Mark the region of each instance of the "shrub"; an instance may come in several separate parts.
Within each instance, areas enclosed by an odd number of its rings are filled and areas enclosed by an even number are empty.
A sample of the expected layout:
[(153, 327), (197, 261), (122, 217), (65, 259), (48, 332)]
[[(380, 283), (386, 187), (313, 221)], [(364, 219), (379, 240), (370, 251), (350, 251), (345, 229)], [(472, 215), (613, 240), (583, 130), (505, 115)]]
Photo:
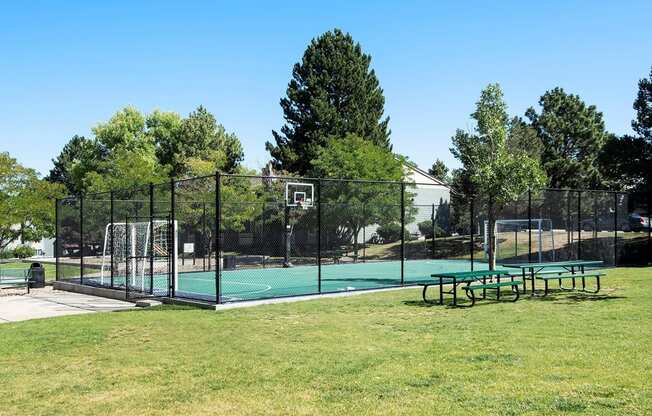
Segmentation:
[[(390, 223), (388, 224), (382, 225), (377, 228), (376, 232), (381, 239), (382, 239), (384, 243), (389, 243), (401, 240), (401, 225), (398, 223)], [(410, 240), (410, 235), (408, 231), (404, 229), (404, 237), (405, 241)]]
[(14, 257), (22, 259), (25, 258), (34, 256), (36, 254), (36, 250), (32, 247), (23, 245), (24, 246), (19, 246), (14, 249), (13, 252)]
[[(431, 240), (433, 232), (432, 222), (431, 220), (426, 220), (417, 224), (420, 234), (426, 238)], [(446, 236), (446, 232), (438, 225), (440, 224), (435, 224), (435, 231), (436, 237), (442, 237)]]

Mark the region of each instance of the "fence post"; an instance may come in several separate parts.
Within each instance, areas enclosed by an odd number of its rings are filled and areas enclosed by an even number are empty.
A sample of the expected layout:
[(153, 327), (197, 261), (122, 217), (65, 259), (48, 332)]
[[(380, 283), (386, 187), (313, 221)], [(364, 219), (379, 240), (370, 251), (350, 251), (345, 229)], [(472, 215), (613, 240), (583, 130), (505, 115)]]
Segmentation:
[(221, 240), (220, 236), (221, 224), (221, 176), (218, 170), (215, 174), (215, 233), (215, 251), (216, 249), (215, 259), (216, 263), (215, 268), (215, 279), (216, 301), (217, 304), (221, 303), (221, 265), (220, 261), (221, 257)]
[(84, 285), (83, 284), (84, 272), (84, 226), (83, 228), (84, 222), (84, 208), (83, 210), (84, 202), (83, 192), (80, 196), (80, 228), (79, 226), (80, 234), (80, 239), (79, 237), (80, 245), (80, 284)]
[(577, 260), (581, 260), (582, 255), (581, 246), (582, 237), (581, 239), (581, 191), (578, 191), (578, 196), (577, 207), (578, 209), (577, 218), (578, 248), (578, 255)]
[(405, 183), (401, 181), (401, 242), (401, 285), (405, 284), (404, 283), (404, 273), (405, 251), (405, 200), (404, 196), (405, 192)]
[(261, 233), (262, 239), (261, 237), (262, 253), (262, 268), (266, 268), (266, 250), (268, 246), (267, 244), (267, 240), (265, 234), (266, 229), (265, 226), (265, 220), (266, 220), (265, 216), (266, 206), (265, 202), (262, 203), (261, 218)]
[(108, 236), (109, 240), (110, 258), (110, 287), (113, 288), (114, 286), (114, 234), (115, 236), (114, 229), (114, 192), (112, 189), (110, 192), (110, 235)]
[(202, 206), (203, 210), (202, 219), (202, 269), (205, 273), (206, 269), (206, 255), (207, 251), (206, 249), (207, 245), (206, 232), (206, 203), (207, 202), (203, 201)]
[(317, 183), (317, 238), (317, 249), (318, 283), (318, 293), (321, 293), (322, 289), (322, 281), (321, 258), (321, 179), (319, 179)]
[(432, 254), (432, 259), (435, 259), (435, 240), (436, 234), (435, 213), (435, 205), (433, 202), (432, 207), (431, 219), (432, 223), (432, 242), (431, 246)]
[[(532, 197), (530, 188), (528, 191), (528, 262), (531, 263), (532, 261), (532, 218), (531, 201)], [(539, 247), (540, 252), (543, 247)], [(539, 234), (542, 232), (539, 228)], [(541, 228), (541, 223), (540, 226)]]
[(178, 248), (175, 251), (174, 246), (178, 247), (177, 238), (178, 240), (178, 231), (177, 231), (175, 214), (176, 208), (175, 187), (175, 183), (174, 179), (171, 179), (170, 184), (170, 190), (171, 194), (170, 197), (171, 208), (170, 215), (173, 239), (172, 240), (172, 250), (171, 266), (172, 270), (171, 275), (172, 276), (169, 280), (169, 284), (168, 293), (170, 297), (175, 297), (176, 275), (177, 266), (176, 261), (177, 263)]
[(617, 236), (618, 226), (618, 192), (614, 192), (614, 266), (617, 266), (618, 248), (618, 240)]
[(149, 228), (150, 228), (149, 235), (149, 255), (150, 277), (150, 294), (154, 293), (153, 289), (154, 283), (154, 222), (154, 186), (152, 182), (150, 182), (149, 187), (149, 216), (150, 221)]
[(364, 264), (366, 261), (366, 214), (365, 205), (363, 201), (362, 205), (362, 209), (363, 227), (362, 231), (363, 233), (363, 247), (362, 249), (363, 251), (362, 260)]
[(474, 204), (474, 200), (473, 196), (470, 200), (470, 213), (469, 211), (470, 217), (470, 251), (471, 267), (471, 271), (475, 270), (474, 269)]
[(59, 199), (55, 197), (55, 239), (54, 244), (55, 266), (55, 279), (57, 282), (60, 278), (59, 270), (60, 264), (60, 256), (59, 252), (60, 242), (59, 217)]

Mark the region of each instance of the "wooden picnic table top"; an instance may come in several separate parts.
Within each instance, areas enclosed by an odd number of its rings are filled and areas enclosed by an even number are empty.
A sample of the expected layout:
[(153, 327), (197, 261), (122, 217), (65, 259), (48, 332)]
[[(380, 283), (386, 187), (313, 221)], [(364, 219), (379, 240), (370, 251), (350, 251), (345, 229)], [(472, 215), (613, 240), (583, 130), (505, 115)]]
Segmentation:
[(534, 268), (551, 268), (553, 267), (560, 268), (582, 266), (598, 266), (603, 264), (604, 262), (600, 260), (570, 260), (568, 261), (551, 262), (531, 263), (513, 263), (501, 264), (502, 267), (513, 268), (527, 269)]

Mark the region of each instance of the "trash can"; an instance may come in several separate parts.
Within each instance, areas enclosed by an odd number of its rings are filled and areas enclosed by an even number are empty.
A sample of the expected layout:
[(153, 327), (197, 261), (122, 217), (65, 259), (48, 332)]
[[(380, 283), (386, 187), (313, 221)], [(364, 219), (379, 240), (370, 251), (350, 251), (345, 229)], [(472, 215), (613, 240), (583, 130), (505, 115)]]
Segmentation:
[(236, 256), (234, 255), (224, 255), (223, 258), (223, 266), (224, 270), (234, 270), (236, 267)]
[(29, 271), (29, 286), (32, 288), (43, 288), (45, 285), (45, 270), (41, 263), (31, 263)]

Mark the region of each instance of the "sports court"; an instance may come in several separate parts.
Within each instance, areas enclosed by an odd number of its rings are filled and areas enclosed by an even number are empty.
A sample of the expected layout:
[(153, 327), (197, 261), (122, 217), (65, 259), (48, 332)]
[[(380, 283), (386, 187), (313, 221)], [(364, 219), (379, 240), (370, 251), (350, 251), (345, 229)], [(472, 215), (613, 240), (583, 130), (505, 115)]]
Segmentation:
[[(221, 302), (229, 302), (320, 293), (319, 286), (319, 266), (309, 266), (254, 268), (234, 270), (225, 270), (221, 272)], [(367, 262), (321, 265), (321, 293), (377, 289), (401, 285), (401, 261)], [(214, 271), (180, 272), (175, 287), (175, 296), (202, 300), (215, 301), (216, 283)], [(404, 264), (404, 284), (410, 284), (429, 278), (432, 273), (471, 270), (471, 260), (406, 260)], [(154, 276), (153, 286), (158, 294), (166, 294), (167, 276)], [(114, 285), (124, 287), (124, 277), (114, 277)], [(486, 263), (475, 262), (473, 266), (476, 270), (487, 268)], [(130, 286), (137, 286), (144, 282), (133, 281)], [(89, 278), (87, 284), (93, 279), (100, 285), (99, 278)], [(148, 277), (145, 277), (145, 285), (149, 287)]]

